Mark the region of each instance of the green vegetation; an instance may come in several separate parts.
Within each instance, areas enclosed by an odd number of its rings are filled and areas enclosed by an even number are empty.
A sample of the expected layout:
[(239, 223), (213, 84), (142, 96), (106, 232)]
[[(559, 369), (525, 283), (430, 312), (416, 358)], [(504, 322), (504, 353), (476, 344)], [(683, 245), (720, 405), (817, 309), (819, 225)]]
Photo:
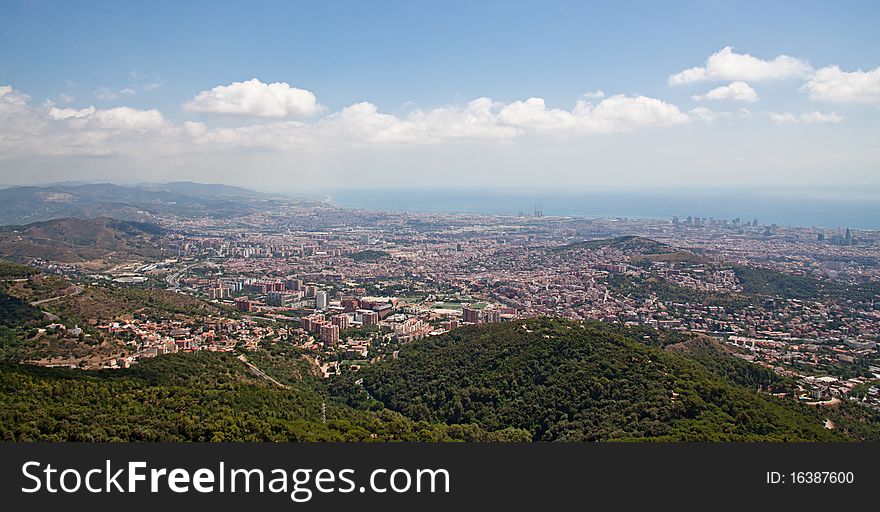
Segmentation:
[(639, 300), (644, 300), (654, 295), (667, 304), (677, 303), (682, 304), (686, 303), (719, 306), (731, 311), (738, 311), (753, 306), (753, 299), (743, 294), (703, 291), (670, 283), (654, 277), (638, 278), (622, 274), (611, 274), (606, 279), (606, 284), (613, 292)]
[[(581, 323), (547, 319), (532, 320), (458, 329), (446, 335), (407, 345), (400, 350), (399, 358), (378, 363), (336, 384), (338, 392), (347, 396), (350, 403), (362, 408), (387, 407), (417, 421), (475, 424), (489, 431), (511, 427), (527, 430), (534, 440), (558, 441), (644, 440), (727, 441), (827, 441), (869, 437), (868, 433), (847, 430), (846, 421), (835, 430), (826, 430), (819, 412), (788, 399), (777, 398), (755, 391), (756, 386), (785, 386), (773, 376), (735, 360), (692, 357), (642, 344), (639, 329), (628, 334), (623, 327), (589, 322)], [(867, 432), (875, 432), (877, 423), (861, 422)], [(354, 379), (364, 379), (359, 387)]]
[(315, 357), (309, 356), (306, 352), (287, 343), (261, 342), (259, 350), (250, 351), (246, 353), (247, 359), (268, 375), (285, 385), (306, 384), (311, 385), (314, 389), (318, 389), (316, 377), (321, 374), (313, 362)]
[(59, 276), (53, 275), (35, 274), (30, 276), (27, 280), (10, 283), (6, 290), (9, 294), (31, 302), (62, 296), (72, 293), (74, 289), (69, 281)]
[(0, 325), (8, 327), (30, 327), (40, 324), (44, 317), (43, 313), (39, 308), (32, 306), (26, 301), (14, 296), (9, 295), (3, 291), (0, 291)]
[(633, 264), (639, 264), (643, 261), (652, 262), (681, 263), (696, 265), (707, 264), (710, 260), (704, 256), (688, 251), (676, 251), (653, 254), (649, 254), (642, 256), (632, 258)]
[(379, 335), (389, 333), (391, 329), (385, 326), (373, 325), (360, 326), (362, 327), (351, 328), (344, 330), (343, 334), (345, 338), (362, 339), (366, 339), (378, 334)]
[(352, 253), (347, 256), (356, 262), (374, 262), (379, 260), (390, 256), (390, 254), (384, 251), (376, 250), (365, 250), (360, 252)]
[[(383, 441), (397, 440), (418, 441), (511, 441), (524, 439), (525, 433), (512, 429), (490, 434), (476, 425), (446, 425), (412, 421), (392, 411), (358, 411), (338, 402), (321, 390), (319, 382), (294, 383), (285, 390), (252, 374), (243, 363), (230, 354), (200, 352), (156, 357), (126, 370), (91, 372), (0, 363), (0, 440), (7, 441)], [(326, 423), (322, 418), (322, 403), (326, 403)]]
[(869, 302), (880, 298), (880, 284), (849, 285), (817, 279), (812, 277), (787, 274), (779, 271), (763, 268), (739, 266), (733, 268), (738, 280), (747, 294), (778, 296), (788, 299), (819, 301), (827, 299), (843, 301)]
[(106, 217), (101, 217), (88, 220), (65, 218), (33, 223), (23, 226), (10, 226), (0, 227), (0, 254), (13, 259), (24, 260), (35, 258), (64, 262), (81, 262), (100, 259), (112, 255), (118, 258), (129, 258), (158, 257), (163, 253), (155, 242), (164, 231), (158, 226), (146, 223), (121, 221)]
[(39, 270), (30, 267), (5, 260), (0, 259), (0, 280), (4, 280), (23, 279), (39, 273)]
[(435, 309), (462, 310), (462, 303), (458, 302), (442, 302), (434, 304), (433, 308)]
[[(0, 334), (0, 360), (34, 362), (41, 364), (79, 364), (87, 366), (107, 359), (124, 355), (129, 349), (119, 340), (93, 327), (93, 323), (102, 323), (113, 320), (126, 320), (138, 315), (153, 319), (165, 319), (178, 317), (182, 319), (216, 316), (232, 317), (237, 314), (228, 307), (207, 302), (193, 297), (164, 290), (139, 286), (122, 287), (96, 284), (88, 285), (75, 285), (62, 277), (42, 274), (13, 264), (8, 266), (15, 275), (29, 274), (29, 278), (3, 282), (0, 286), (0, 325), (7, 329)], [(80, 326), (85, 332), (77, 336), (70, 335), (64, 330), (53, 330), (38, 332), (37, 328), (45, 326), (51, 322), (59, 322), (68, 327)], [(37, 307), (30, 302), (48, 300)]]
[[(202, 352), (161, 356), (143, 361), (127, 370), (80, 371), (0, 362), (0, 440), (103, 441), (500, 441), (704, 440), (717, 441), (880, 440), (880, 417), (866, 408), (847, 403), (835, 408), (812, 408), (758, 391), (785, 392), (791, 383), (762, 368), (729, 356), (710, 339), (611, 324), (543, 319), (465, 328), (402, 347), (398, 359), (387, 360), (328, 382), (318, 378), (310, 355), (288, 344), (264, 342), (258, 350), (246, 352), (247, 360), (282, 386), (249, 369), (235, 354)], [(824, 429), (825, 419), (834, 421), (835, 430)], [(12, 331), (0, 326), (0, 341)]]
[(584, 249), (589, 250), (594, 250), (604, 248), (616, 249), (625, 252), (635, 252), (643, 254), (665, 254), (673, 251), (668, 245), (646, 238), (638, 236), (628, 235), (609, 239), (599, 239), (573, 243), (560, 246), (551, 250), (554, 252), (561, 252)]
[(171, 291), (151, 288), (129, 287), (87, 286), (80, 294), (70, 296), (58, 301), (46, 304), (47, 310), (64, 318), (85, 324), (91, 319), (101, 322), (141, 314), (150, 317), (161, 317), (170, 315), (201, 316), (231, 314), (231, 310), (223, 306), (207, 302), (188, 295), (176, 293)]

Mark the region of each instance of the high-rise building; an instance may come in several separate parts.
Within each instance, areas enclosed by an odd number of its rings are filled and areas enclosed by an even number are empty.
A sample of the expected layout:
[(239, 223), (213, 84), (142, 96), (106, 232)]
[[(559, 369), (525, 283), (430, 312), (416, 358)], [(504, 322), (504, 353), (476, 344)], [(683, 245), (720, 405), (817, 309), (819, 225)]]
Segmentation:
[(270, 291), (267, 295), (267, 303), (272, 306), (283, 307), (288, 305), (290, 296), (284, 292), (278, 291)]
[(340, 330), (339, 326), (330, 324), (325, 324), (320, 327), (320, 333), (322, 341), (326, 345), (334, 345), (338, 344), (339, 340), (339, 334)]
[(340, 330), (344, 330), (349, 328), (349, 316), (346, 314), (338, 314), (331, 317), (332, 324), (337, 326)]
[(327, 291), (317, 291), (315, 294), (316, 309), (325, 309), (327, 306)]
[(481, 322), (481, 310), (475, 309), (466, 306), (462, 308), (462, 321), (466, 323), (470, 323), (477, 324)]
[(249, 299), (245, 298), (240, 298), (235, 301), (237, 309), (241, 311), (247, 312), (251, 310), (251, 303)]
[(362, 326), (374, 325), (378, 325), (379, 319), (379, 315), (377, 311), (367, 310), (362, 309), (357, 311), (361, 318)]
[(209, 294), (212, 299), (216, 299), (229, 298), (229, 294), (230, 290), (228, 288), (220, 287), (218, 288), (214, 288), (210, 290)]
[(326, 323), (325, 318), (323, 314), (313, 314), (301, 318), (302, 328), (309, 332), (314, 332), (318, 330), (320, 326)]

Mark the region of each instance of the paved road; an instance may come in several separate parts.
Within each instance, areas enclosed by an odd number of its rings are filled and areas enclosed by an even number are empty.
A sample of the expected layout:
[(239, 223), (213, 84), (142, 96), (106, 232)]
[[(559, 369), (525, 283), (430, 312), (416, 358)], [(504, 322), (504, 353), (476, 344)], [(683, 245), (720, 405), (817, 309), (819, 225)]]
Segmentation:
[(64, 298), (73, 296), (78, 294), (82, 292), (83, 288), (77, 285), (73, 285), (74, 291), (71, 293), (31, 302), (30, 305), (35, 306), (39, 306), (39, 305), (58, 300)]
[(248, 361), (245, 355), (241, 354), (238, 358), (240, 360), (254, 373), (258, 376), (284, 389), (289, 389), (289, 386), (285, 385), (268, 375), (257, 367)]

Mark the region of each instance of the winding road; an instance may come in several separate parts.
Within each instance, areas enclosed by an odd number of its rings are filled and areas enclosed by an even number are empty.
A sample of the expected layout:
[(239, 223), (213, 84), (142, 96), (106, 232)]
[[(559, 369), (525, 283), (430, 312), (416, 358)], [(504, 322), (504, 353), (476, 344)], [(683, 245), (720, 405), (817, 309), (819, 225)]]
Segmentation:
[(247, 360), (246, 356), (242, 354), (238, 356), (238, 359), (242, 361), (253, 373), (262, 378), (284, 389), (289, 389), (289, 386), (281, 383), (267, 374), (251, 363)]
[(71, 293), (52, 297), (36, 301), (30, 302), (30, 306), (37, 306), (51, 302), (61, 299), (69, 297), (82, 293), (83, 289), (81, 286), (75, 285), (71, 285), (75, 290)]

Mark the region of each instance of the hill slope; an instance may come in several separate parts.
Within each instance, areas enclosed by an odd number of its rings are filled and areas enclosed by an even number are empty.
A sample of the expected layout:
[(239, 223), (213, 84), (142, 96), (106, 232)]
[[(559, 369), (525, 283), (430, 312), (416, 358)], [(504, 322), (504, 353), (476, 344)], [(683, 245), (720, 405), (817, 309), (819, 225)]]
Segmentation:
[(746, 371), (743, 377), (749, 388), (724, 373), (735, 375), (742, 369), (720, 370), (678, 353), (647, 346), (618, 326), (545, 319), (534, 320), (459, 329), (448, 334), (409, 345), (400, 351), (399, 358), (371, 366), (355, 376), (363, 379), (361, 391), (353, 381), (346, 390), (352, 403), (370, 403), (366, 394), (388, 407), (416, 420), (477, 424), (490, 431), (510, 426), (530, 431), (534, 440), (558, 441), (637, 440), (706, 440), (717, 441), (846, 440), (843, 430), (828, 431), (818, 413), (788, 399), (779, 399), (755, 391), (753, 377)]
[[(427, 441), (454, 440), (481, 441), (522, 439), (522, 433), (489, 434), (476, 426), (452, 426), (414, 422), (390, 411), (376, 413), (356, 410), (334, 400), (322, 390), (320, 382), (308, 376), (281, 388), (251, 373), (241, 361), (231, 354), (201, 352), (155, 357), (127, 370), (91, 372), (0, 363), (0, 441), (347, 441), (398, 440)], [(326, 404), (326, 423), (322, 417), (322, 403)], [(288, 360), (287, 368), (297, 363)]]
[(165, 184), (147, 184), (135, 186), (121, 186), (107, 183), (101, 184), (68, 183), (43, 186), (24, 186), (0, 189), (0, 224), (23, 224), (39, 221), (70, 217), (85, 219), (104, 216), (133, 221), (154, 221), (157, 216), (172, 215), (191, 218), (204, 217), (226, 217), (248, 214), (261, 209), (267, 201), (285, 201), (282, 197), (252, 191), (235, 187), (185, 182), (176, 182)]
[(105, 217), (88, 220), (68, 218), (33, 223), (22, 226), (7, 226), (0, 228), (0, 256), (15, 260), (25, 260), (36, 258), (61, 262), (80, 262), (102, 258), (111, 253), (117, 253), (122, 257), (157, 257), (162, 254), (157, 242), (164, 231), (159, 226), (148, 223), (121, 221)]
[(561, 252), (584, 249), (587, 250), (594, 250), (607, 248), (619, 250), (626, 253), (651, 254), (661, 254), (673, 252), (673, 249), (667, 245), (657, 241), (639, 236), (631, 235), (627, 235), (609, 239), (598, 239), (572, 243), (559, 246), (552, 249), (555, 252)]

